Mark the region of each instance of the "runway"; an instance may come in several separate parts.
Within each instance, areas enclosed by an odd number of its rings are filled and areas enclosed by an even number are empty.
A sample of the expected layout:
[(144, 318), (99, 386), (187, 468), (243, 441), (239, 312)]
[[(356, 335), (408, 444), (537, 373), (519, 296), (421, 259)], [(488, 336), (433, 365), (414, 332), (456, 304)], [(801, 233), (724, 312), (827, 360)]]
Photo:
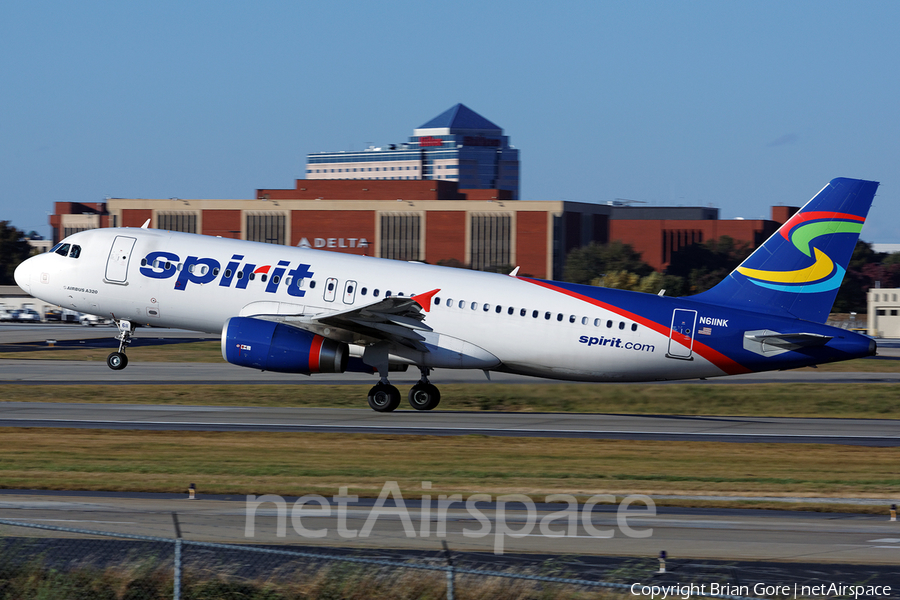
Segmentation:
[[(185, 539), (210, 542), (351, 547), (360, 550), (392, 549), (440, 550), (442, 538), (456, 551), (525, 553), (655, 557), (664, 548), (673, 560), (724, 558), (737, 560), (894, 565), (900, 563), (900, 534), (896, 523), (888, 522), (887, 516), (722, 509), (684, 509), (660, 507), (651, 512), (642, 501), (623, 508), (620, 504), (602, 502), (591, 509), (581, 505), (567, 508), (566, 504), (537, 504), (531, 513), (524, 504), (479, 500), (472, 508), (459, 501), (437, 511), (437, 495), (424, 504), (421, 498), (400, 498), (401, 502), (387, 501), (382, 512), (373, 512), (374, 499), (346, 500), (343, 517), (336, 499), (322, 499), (323, 504), (295, 505), (296, 498), (285, 498), (285, 535), (278, 535), (278, 505), (271, 503), (248, 506), (245, 496), (185, 499), (183, 495), (150, 494), (34, 493), (22, 492), (0, 492), (0, 518), (36, 523), (140, 535), (173, 537), (171, 512), (177, 512)], [(16, 529), (11, 535), (35, 535), (33, 530)], [(512, 535), (497, 536), (500, 531), (516, 533)], [(372, 525), (366, 533), (366, 521)]]
[[(104, 364), (105, 355), (114, 349), (115, 327), (83, 327), (75, 325), (52, 325), (2, 324), (0, 328), (0, 347), (26, 344), (44, 344), (49, 340), (84, 343), (79, 347), (92, 346), (99, 350), (95, 361), (28, 360), (28, 352), (20, 352), (22, 358), (0, 360), (0, 384), (47, 385), (160, 385), (184, 383), (204, 385), (225, 383), (234, 385), (267, 384), (294, 385), (371, 385), (378, 379), (373, 375), (361, 373), (321, 374), (310, 376), (259, 371), (223, 363), (187, 363), (133, 362), (123, 371), (112, 371)], [(722, 385), (776, 383), (782, 384), (799, 383), (900, 383), (900, 373), (868, 373), (860, 372), (840, 373), (804, 370), (800, 371), (775, 371), (699, 380), (652, 382), (651, 385)], [(510, 384), (573, 383), (541, 378), (492, 372), (489, 379), (482, 371), (439, 369), (432, 372), (431, 379), (436, 384), (497, 382)], [(138, 329), (135, 344), (194, 341), (217, 341), (219, 336), (173, 329)], [(886, 360), (900, 360), (900, 347), (895, 340), (879, 340), (879, 358)], [(411, 367), (408, 371), (390, 373), (391, 382), (399, 386), (413, 385), (419, 378), (418, 370)], [(581, 383), (578, 385), (604, 385), (595, 383)]]
[(525, 437), (737, 442), (742, 443), (818, 443), (893, 447), (900, 446), (900, 421), (869, 419), (834, 419), (593, 414), (472, 412), (466, 411), (429, 411), (399, 410), (392, 413), (378, 413), (368, 409), (239, 407), (9, 402), (0, 404), (0, 427), (46, 427), (157, 430), (298, 432), (327, 432), (453, 436), (478, 435)]

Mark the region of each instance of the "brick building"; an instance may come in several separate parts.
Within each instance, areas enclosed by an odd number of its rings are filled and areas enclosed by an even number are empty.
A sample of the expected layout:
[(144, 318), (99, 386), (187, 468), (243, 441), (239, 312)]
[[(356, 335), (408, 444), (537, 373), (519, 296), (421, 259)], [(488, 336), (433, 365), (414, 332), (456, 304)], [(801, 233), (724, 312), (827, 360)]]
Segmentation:
[(455, 181), (434, 180), (300, 180), (293, 189), (259, 189), (253, 199), (219, 200), (171, 199), (112, 199), (97, 204), (56, 203), (56, 213), (51, 218), (55, 241), (77, 230), (111, 226), (139, 227), (149, 219), (150, 227), (404, 260), (466, 264), (481, 269), (519, 266), (521, 273), (543, 278), (560, 278), (568, 251), (592, 242), (603, 243), (618, 240), (632, 245), (653, 268), (663, 269), (677, 248), (727, 235), (757, 247), (798, 209), (774, 206), (771, 220), (718, 220), (718, 209), (691, 207), (634, 207), (559, 201), (522, 201), (512, 199), (509, 189), (461, 189)]

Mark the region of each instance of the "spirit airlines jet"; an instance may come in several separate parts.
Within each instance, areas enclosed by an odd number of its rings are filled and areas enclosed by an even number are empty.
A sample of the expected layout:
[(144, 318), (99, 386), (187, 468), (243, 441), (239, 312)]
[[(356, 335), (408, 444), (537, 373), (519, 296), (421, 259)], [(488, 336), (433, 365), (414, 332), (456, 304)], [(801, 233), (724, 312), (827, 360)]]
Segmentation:
[(137, 326), (148, 325), (221, 333), (222, 354), (229, 363), (263, 370), (304, 374), (355, 371), (377, 373), (381, 379), (367, 394), (370, 407), (383, 413), (398, 408), (402, 395), (389, 381), (389, 372), (417, 366), (422, 377), (407, 394), (410, 405), (419, 411), (436, 408), (441, 394), (428, 378), (432, 369), (479, 369), (567, 380), (628, 382), (702, 378), (799, 367), (874, 355), (876, 342), (862, 335), (824, 325), (879, 183), (841, 178), (832, 180), (719, 285), (699, 295), (678, 298), (521, 277), (480, 272), (306, 249), (143, 228), (92, 229), (71, 235), (44, 254), (27, 259), (14, 271), (17, 285), (38, 298), (68, 308), (114, 319), (119, 329), (119, 350), (109, 355), (107, 365), (116, 370), (127, 367), (126, 349)]

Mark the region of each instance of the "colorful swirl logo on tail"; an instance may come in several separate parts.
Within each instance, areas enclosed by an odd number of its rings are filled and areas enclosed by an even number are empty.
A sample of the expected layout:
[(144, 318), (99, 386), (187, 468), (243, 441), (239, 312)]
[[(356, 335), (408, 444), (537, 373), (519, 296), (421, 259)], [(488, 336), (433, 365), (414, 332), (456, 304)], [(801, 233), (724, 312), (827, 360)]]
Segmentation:
[(862, 228), (865, 218), (850, 214), (823, 211), (796, 214), (780, 228), (779, 233), (805, 255), (815, 260), (810, 266), (792, 271), (768, 271), (738, 266), (737, 271), (747, 277), (755, 284), (769, 289), (797, 293), (814, 293), (834, 290), (839, 287), (846, 271), (841, 265), (835, 264), (831, 257), (821, 250), (811, 246), (812, 241), (821, 236), (839, 233), (854, 233), (858, 235)]

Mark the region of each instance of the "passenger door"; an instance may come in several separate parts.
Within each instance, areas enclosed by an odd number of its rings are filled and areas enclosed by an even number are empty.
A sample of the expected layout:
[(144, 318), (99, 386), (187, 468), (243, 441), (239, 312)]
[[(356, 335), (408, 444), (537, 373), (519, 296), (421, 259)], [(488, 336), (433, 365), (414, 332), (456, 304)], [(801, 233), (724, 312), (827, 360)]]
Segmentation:
[(114, 240), (109, 255), (105, 275), (105, 281), (109, 283), (127, 284), (127, 273), (133, 248), (136, 242), (136, 238), (125, 236), (117, 236)]
[(696, 310), (675, 309), (673, 313), (667, 355), (667, 357), (685, 360), (692, 360), (692, 351), (697, 314)]

